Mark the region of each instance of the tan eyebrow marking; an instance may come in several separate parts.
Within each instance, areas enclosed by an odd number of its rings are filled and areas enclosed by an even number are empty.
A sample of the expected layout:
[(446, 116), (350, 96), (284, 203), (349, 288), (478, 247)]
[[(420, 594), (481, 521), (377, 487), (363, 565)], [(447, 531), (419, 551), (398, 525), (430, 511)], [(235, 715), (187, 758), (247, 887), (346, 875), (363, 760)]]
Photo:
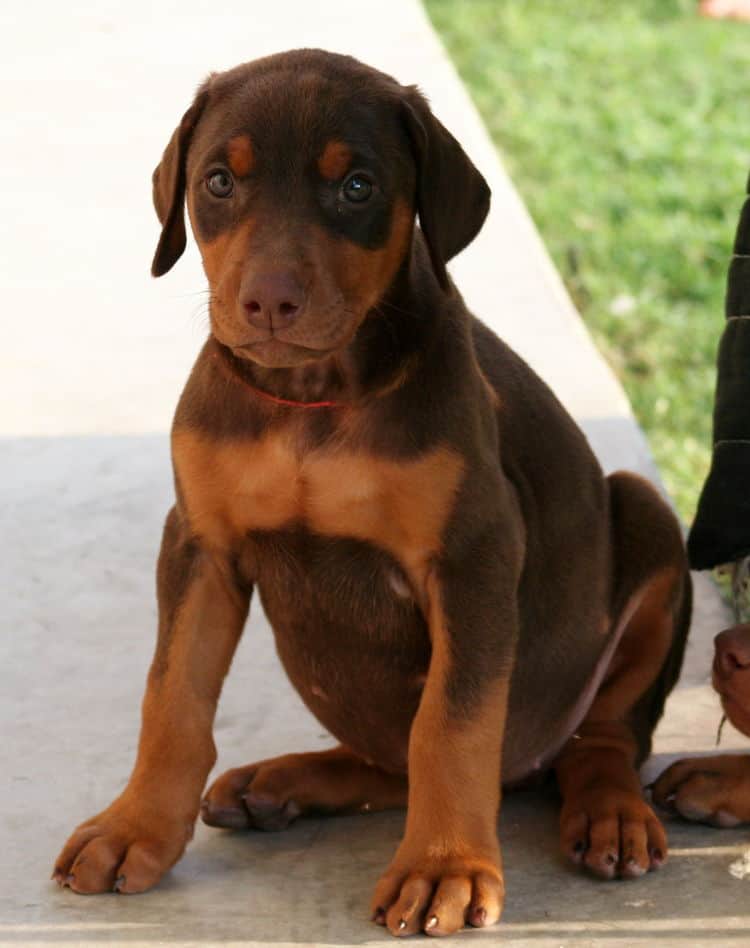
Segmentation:
[(254, 157), (252, 143), (248, 135), (242, 134), (231, 139), (227, 144), (227, 153), (229, 166), (233, 173), (239, 177), (246, 176), (252, 168)]
[(333, 181), (343, 177), (352, 162), (352, 151), (344, 142), (336, 140), (330, 140), (326, 145), (322, 154), (318, 159), (317, 164), (320, 173), (325, 179)]

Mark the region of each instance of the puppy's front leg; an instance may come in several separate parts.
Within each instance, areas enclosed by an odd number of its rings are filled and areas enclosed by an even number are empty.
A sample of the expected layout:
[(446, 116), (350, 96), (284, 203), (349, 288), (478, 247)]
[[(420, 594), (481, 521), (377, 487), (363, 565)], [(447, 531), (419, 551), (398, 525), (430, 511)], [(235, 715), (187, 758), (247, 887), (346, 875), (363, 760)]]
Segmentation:
[(493, 531), (473, 547), (471, 556), (461, 565), (444, 562), (430, 570), (425, 583), (425, 607), (433, 651), (421, 702), (411, 729), (408, 760), (409, 794), (405, 835), (391, 864), (377, 884), (372, 905), (374, 921), (387, 925), (393, 935), (406, 935), (421, 930), (433, 935), (454, 933), (467, 922), (480, 927), (498, 921), (503, 906), (504, 886), (496, 824), (500, 798), (502, 745), (513, 654), (517, 631), (515, 590), (517, 570), (504, 561), (497, 532)]
[(211, 728), (221, 687), (243, 627), (249, 606), (249, 590), (240, 587), (228, 556), (205, 549), (191, 535), (176, 507), (166, 520), (157, 574), (159, 609), (159, 636), (142, 707), (142, 725), (136, 764), (125, 790), (106, 810), (77, 827), (56, 861), (53, 878), (82, 894), (115, 890), (130, 893), (148, 890), (179, 859), (192, 834), (205, 781), (216, 758)]

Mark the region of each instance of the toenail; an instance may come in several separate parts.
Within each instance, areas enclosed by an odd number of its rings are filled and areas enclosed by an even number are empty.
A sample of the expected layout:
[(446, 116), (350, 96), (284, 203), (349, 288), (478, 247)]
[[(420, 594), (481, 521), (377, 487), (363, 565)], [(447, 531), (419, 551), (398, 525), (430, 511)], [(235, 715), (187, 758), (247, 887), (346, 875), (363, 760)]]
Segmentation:
[(75, 877), (73, 873), (69, 873), (66, 877), (63, 884), (68, 886), (72, 884), (75, 880)]
[(384, 924), (385, 918), (385, 910), (381, 907), (377, 907), (374, 912), (371, 920), (377, 924)]
[(399, 922), (398, 927), (399, 931), (403, 931), (407, 926), (407, 922), (402, 918)]
[(480, 926), (484, 925), (487, 915), (486, 910), (483, 906), (474, 910), (473, 915), (475, 925)]
[(438, 923), (438, 916), (432, 915), (427, 921), (425, 925), (425, 931), (430, 930), (436, 927)]
[(120, 875), (115, 881), (113, 888), (113, 892), (120, 892), (126, 881), (126, 877), (124, 875)]

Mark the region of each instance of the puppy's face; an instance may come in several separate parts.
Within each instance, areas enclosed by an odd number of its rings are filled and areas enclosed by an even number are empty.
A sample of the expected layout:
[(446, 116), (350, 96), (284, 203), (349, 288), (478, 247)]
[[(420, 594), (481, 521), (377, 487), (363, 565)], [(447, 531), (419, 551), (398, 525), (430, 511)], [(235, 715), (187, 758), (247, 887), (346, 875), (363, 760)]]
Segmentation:
[[(167, 271), (184, 248), (183, 197), (211, 289), (211, 327), (215, 338), (239, 356), (266, 366), (285, 367), (319, 359), (343, 349), (388, 290), (409, 254), (417, 209), (438, 276), (447, 285), (443, 263), (475, 235), (487, 211), (488, 188), (450, 134), (433, 118), (420, 94), (351, 59), (317, 51), (297, 51), (253, 62), (210, 78), (177, 129), (154, 176), (154, 201), (164, 228), (152, 271), (157, 275)], [(439, 186), (439, 177), (455, 179), (443, 191), (443, 211), (423, 213), (424, 193)], [(451, 212), (454, 234), (447, 241), (444, 234)]]
[(721, 698), (723, 708), (728, 718), (737, 729), (750, 737), (750, 624), (742, 624), (723, 631), (715, 639), (715, 656), (712, 675), (713, 686)]
[(227, 83), (227, 92), (200, 122), (187, 165), (187, 199), (190, 217), (211, 289), (211, 323), (214, 336), (237, 354), (268, 366), (289, 366), (330, 354), (348, 344), (363, 319), (388, 289), (410, 245), (414, 218), (415, 172), (405, 128), (399, 125), (395, 103), (380, 100), (313, 72), (254, 75), (255, 70), (247, 70), (241, 79)]

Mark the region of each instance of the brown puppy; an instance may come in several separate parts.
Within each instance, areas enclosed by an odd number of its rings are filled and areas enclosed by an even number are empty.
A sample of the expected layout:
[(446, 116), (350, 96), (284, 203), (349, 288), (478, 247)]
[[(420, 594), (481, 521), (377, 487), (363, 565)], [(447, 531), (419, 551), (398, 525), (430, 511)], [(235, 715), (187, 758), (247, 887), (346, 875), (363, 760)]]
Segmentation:
[(342, 742), (338, 749), (257, 762), (220, 776), (202, 801), (203, 820), (217, 826), (281, 828), (301, 814), (408, 806), (404, 839), (374, 892), (372, 917), (395, 934), (454, 932), (464, 924), (492, 925), (501, 913), (504, 891), (496, 824), (501, 786), (555, 767), (563, 798), (561, 841), (567, 856), (603, 877), (640, 875), (664, 861), (667, 844), (660, 824), (642, 798), (637, 769), (680, 665), (689, 615), (690, 584), (678, 524), (651, 486), (631, 474), (604, 477), (582, 434), (536, 375), (467, 310), (444, 265), (478, 233), (489, 207), (485, 181), (417, 91), (347, 57), (308, 50), (276, 55), (209, 78), (175, 131), (154, 176), (154, 201), (163, 228), (153, 265), (155, 276), (168, 271), (185, 248), (185, 201), (211, 289), (211, 331), (179, 403), (172, 436), (177, 501), (166, 522), (158, 569), (159, 637), (143, 705), (143, 725), (135, 769), (124, 792), (109, 808), (77, 829), (58, 858), (54, 876), (77, 892), (139, 892), (155, 884), (183, 852), (201, 805), (201, 793), (216, 756), (211, 729), (219, 693), (257, 586), (288, 675), (313, 713)]
[[(653, 798), (656, 803), (679, 814), (687, 819), (723, 827), (731, 827), (750, 820), (750, 755), (719, 755), (679, 760), (664, 771), (653, 786)], [(712, 672), (713, 686), (719, 695), (725, 715), (737, 729), (750, 737), (750, 623), (736, 626), (720, 633), (715, 639), (715, 657)]]

